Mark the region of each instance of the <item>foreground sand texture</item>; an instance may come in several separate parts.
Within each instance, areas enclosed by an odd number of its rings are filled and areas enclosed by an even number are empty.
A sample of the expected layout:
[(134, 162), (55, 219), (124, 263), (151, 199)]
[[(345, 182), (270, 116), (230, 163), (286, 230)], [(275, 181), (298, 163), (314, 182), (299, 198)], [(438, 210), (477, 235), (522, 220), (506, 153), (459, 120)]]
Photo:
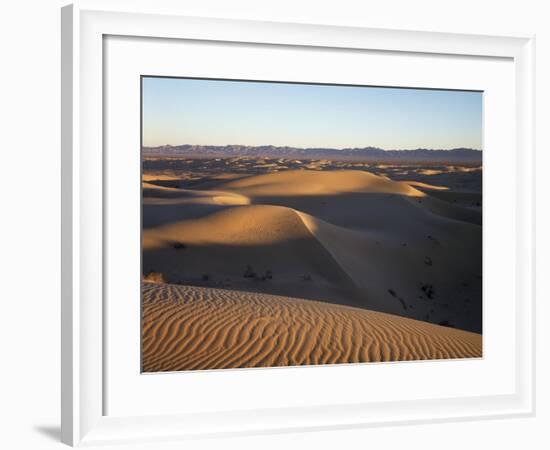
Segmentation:
[(143, 371), (148, 372), (210, 369), (307, 365), (481, 357), (482, 335), (372, 311), (308, 300), (231, 290), (149, 283), (143, 283), (143, 314), (142, 323)]

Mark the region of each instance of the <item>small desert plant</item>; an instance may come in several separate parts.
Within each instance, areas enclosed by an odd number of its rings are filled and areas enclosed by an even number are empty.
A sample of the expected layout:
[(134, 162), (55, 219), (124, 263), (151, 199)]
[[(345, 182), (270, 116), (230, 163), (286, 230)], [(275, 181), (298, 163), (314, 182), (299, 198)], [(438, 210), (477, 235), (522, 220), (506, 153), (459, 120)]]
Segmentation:
[(180, 242), (174, 242), (173, 244), (173, 248), (178, 250), (186, 248), (186, 245), (184, 243)]
[(392, 297), (397, 298), (397, 299), (401, 304), (403, 308), (404, 309), (406, 310), (408, 308), (406, 303), (402, 297), (397, 296), (397, 292), (390, 288), (389, 290), (388, 288), (388, 292)]
[(202, 274), (201, 279), (203, 281), (209, 281), (210, 279), (210, 275), (208, 274)]
[(433, 285), (428, 284), (424, 284), (421, 286), (421, 290), (424, 292), (428, 299), (433, 299), (434, 295), (434, 292)]
[(158, 272), (152, 271), (143, 277), (143, 281), (158, 283), (166, 283), (166, 281), (162, 273)]
[(246, 269), (243, 275), (243, 277), (248, 278), (257, 278), (257, 275), (252, 268), (253, 267), (249, 264), (247, 264)]

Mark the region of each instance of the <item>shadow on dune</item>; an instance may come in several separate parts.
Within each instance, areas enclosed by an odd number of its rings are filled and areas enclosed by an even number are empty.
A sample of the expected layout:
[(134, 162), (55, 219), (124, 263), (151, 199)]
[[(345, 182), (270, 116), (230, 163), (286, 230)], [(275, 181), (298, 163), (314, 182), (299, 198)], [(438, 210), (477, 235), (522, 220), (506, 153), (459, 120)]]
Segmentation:
[(180, 222), (184, 220), (199, 219), (228, 208), (228, 206), (221, 205), (195, 204), (178, 205), (177, 204), (143, 204), (142, 207), (143, 212), (142, 217), (142, 227), (144, 230), (164, 225)]
[[(166, 282), (173, 284), (208, 286), (255, 292), (260, 292), (332, 302), (354, 306), (366, 306), (366, 300), (362, 298), (353, 281), (317, 239), (290, 239), (286, 241), (265, 245), (200, 245), (189, 243), (183, 243), (183, 248), (177, 244), (168, 243), (165, 247), (143, 251), (143, 275), (153, 272), (161, 273)], [(270, 277), (265, 276), (270, 273)]]
[[(283, 206), (307, 213), (335, 225), (363, 229), (377, 229), (382, 227), (386, 230), (396, 227), (403, 229), (401, 220), (426, 222), (426, 213), (447, 219), (481, 226), (482, 220), (481, 210), (475, 210), (452, 204), (440, 193), (436, 196), (431, 193), (425, 197), (414, 198), (396, 194), (364, 193), (342, 193), (333, 195), (308, 195), (268, 196), (251, 198), (251, 204)], [(143, 228), (145, 229), (191, 219), (197, 219), (222, 210), (237, 206), (231, 205), (191, 204), (179, 205), (177, 199), (164, 198), (165, 202), (156, 204), (146, 200), (143, 204)]]
[(256, 204), (264, 204), (286, 206), (309, 214), (336, 225), (357, 228), (391, 228), (397, 225), (401, 230), (403, 218), (410, 221), (414, 218), (424, 222), (426, 213), (430, 213), (449, 220), (465, 222), (470, 224), (481, 225), (482, 219), (481, 212), (449, 204), (429, 194), (425, 197), (409, 197), (397, 194), (375, 193), (343, 193), (332, 195), (318, 195), (298, 196), (294, 195), (273, 197), (255, 197), (252, 201)]
[(398, 181), (400, 180), (405, 182), (412, 179), (430, 184), (449, 187), (452, 191), (476, 192), (481, 194), (482, 188), (482, 174), (481, 170), (477, 172), (446, 172), (427, 175), (413, 171), (403, 174), (398, 174), (396, 173), (388, 174), (393, 180)]
[[(205, 176), (195, 179), (190, 179), (178, 180), (180, 179), (171, 180), (155, 179), (148, 181), (150, 184), (162, 187), (185, 189), (214, 189), (223, 184), (227, 183), (228, 179), (220, 178), (219, 174), (210, 176)], [(251, 173), (243, 174), (241, 175), (230, 177), (230, 181), (238, 181), (250, 177)]]
[[(482, 286), (479, 269), (460, 258), (440, 256), (447, 251), (445, 243), (435, 244), (428, 239), (422, 244), (412, 242), (405, 247), (399, 240), (375, 235), (356, 236), (356, 231), (349, 236), (341, 236), (342, 241), (337, 243), (340, 254), (333, 252), (330, 234), (320, 234), (320, 238), (313, 237), (260, 245), (201, 245), (183, 242), (168, 242), (163, 247), (143, 251), (142, 269), (144, 275), (160, 273), (166, 283), (220, 288), (239, 291), (263, 293), (314, 300), (375, 310), (429, 322), (443, 324), (470, 331), (481, 333), (481, 304)], [(433, 255), (427, 264), (426, 253)], [(441, 245), (441, 250), (434, 245)]]
[(481, 208), (482, 202), (482, 194), (475, 192), (466, 192), (444, 191), (438, 191), (426, 189), (418, 188), (432, 197), (433, 197), (454, 205)]

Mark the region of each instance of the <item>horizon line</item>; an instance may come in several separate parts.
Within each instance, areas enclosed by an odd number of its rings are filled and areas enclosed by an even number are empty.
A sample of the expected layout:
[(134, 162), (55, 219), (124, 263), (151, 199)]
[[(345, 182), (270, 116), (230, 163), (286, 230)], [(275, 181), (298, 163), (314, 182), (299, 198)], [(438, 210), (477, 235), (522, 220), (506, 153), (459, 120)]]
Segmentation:
[(316, 150), (334, 150), (338, 151), (349, 150), (355, 150), (374, 149), (384, 151), (414, 151), (418, 150), (439, 151), (468, 150), (482, 152), (483, 150), (478, 148), (466, 147), (438, 148), (420, 147), (412, 148), (388, 149), (374, 146), (354, 147), (344, 147), (340, 148), (334, 147), (300, 147), (288, 145), (283, 146), (268, 144), (253, 145), (245, 144), (225, 144), (221, 145), (217, 144), (191, 144), (183, 143), (181, 144), (171, 144), (149, 145), (141, 145), (142, 148), (177, 147), (187, 146), (204, 147), (216, 147), (220, 148), (227, 147), (247, 147), (251, 148), (270, 147), (278, 149)]

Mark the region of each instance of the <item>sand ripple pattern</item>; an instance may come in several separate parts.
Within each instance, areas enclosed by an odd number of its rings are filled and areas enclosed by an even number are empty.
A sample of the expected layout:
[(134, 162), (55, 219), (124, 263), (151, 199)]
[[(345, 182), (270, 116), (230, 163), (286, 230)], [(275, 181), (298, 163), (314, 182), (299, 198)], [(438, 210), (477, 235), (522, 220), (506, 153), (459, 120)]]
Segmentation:
[(307, 365), (482, 357), (482, 335), (373, 311), (314, 301), (256, 293), (145, 282), (142, 286), (143, 299), (142, 322), (142, 343), (143, 371), (148, 372)]

